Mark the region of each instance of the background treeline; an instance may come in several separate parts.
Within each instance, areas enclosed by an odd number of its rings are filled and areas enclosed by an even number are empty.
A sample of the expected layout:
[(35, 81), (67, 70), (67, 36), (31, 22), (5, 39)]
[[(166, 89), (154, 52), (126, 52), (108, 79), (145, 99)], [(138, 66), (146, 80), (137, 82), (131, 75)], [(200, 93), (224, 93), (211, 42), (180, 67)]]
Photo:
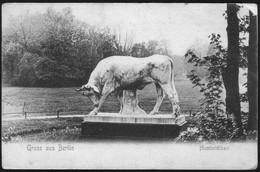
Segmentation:
[[(62, 87), (75, 86), (81, 85), (86, 83), (92, 70), (93, 70), (98, 62), (102, 59), (112, 55), (128, 55), (136, 57), (144, 57), (155, 54), (164, 54), (169, 56), (175, 61), (175, 75), (182, 74), (186, 74), (194, 66), (186, 63), (184, 57), (176, 56), (169, 50), (167, 41), (160, 41), (152, 40), (147, 42), (137, 43), (133, 43), (133, 36), (125, 34), (123, 38), (122, 33), (118, 33), (107, 28), (99, 28), (76, 19), (70, 8), (66, 8), (59, 12), (54, 11), (51, 7), (44, 13), (26, 14), (11, 18), (8, 26), (3, 28), (2, 39), (2, 82), (16, 86)], [(200, 71), (201, 75), (206, 75), (206, 71)], [(202, 46), (197, 46), (198, 54)], [(199, 42), (195, 42), (194, 45), (200, 44)], [(196, 70), (200, 70), (198, 67)]]

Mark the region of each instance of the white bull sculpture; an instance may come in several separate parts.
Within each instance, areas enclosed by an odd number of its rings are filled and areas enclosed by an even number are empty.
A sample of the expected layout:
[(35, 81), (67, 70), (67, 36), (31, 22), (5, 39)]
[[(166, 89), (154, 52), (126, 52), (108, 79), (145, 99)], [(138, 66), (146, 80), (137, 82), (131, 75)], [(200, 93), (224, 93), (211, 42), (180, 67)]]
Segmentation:
[(150, 113), (150, 115), (154, 115), (158, 113), (159, 108), (166, 94), (171, 102), (172, 103), (173, 113), (176, 117), (180, 114), (179, 99), (175, 87), (174, 83), (173, 66), (173, 62), (168, 56), (162, 55), (155, 55), (143, 58), (138, 58), (127, 56), (112, 56), (104, 59), (99, 62), (96, 67), (91, 74), (88, 83), (80, 88), (74, 90), (79, 91), (84, 91), (83, 95), (87, 96), (94, 104), (94, 109), (88, 114), (93, 115), (97, 115), (98, 112), (108, 95), (115, 91), (118, 95), (119, 100), (121, 104), (120, 109), (121, 111), (123, 107), (122, 103), (123, 93), (124, 90), (130, 90), (135, 93), (137, 89), (142, 90), (145, 86), (149, 84), (154, 83), (156, 87), (157, 97), (157, 101), (153, 109)]

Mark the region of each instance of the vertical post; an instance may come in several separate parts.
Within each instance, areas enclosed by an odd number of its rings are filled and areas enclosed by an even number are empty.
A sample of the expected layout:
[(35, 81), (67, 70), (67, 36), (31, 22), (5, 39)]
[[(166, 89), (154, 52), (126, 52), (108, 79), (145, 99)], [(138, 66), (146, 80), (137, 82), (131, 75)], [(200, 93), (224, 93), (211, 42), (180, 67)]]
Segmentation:
[(191, 116), (191, 108), (190, 110), (190, 118)]
[(59, 110), (57, 110), (57, 117), (59, 120)]
[(25, 110), (26, 102), (24, 102), (23, 107), (23, 114), (26, 120), (27, 117), (26, 116), (27, 114)]
[(25, 114), (25, 107), (26, 103), (24, 102), (23, 106), (23, 110), (22, 111), (24, 116)]

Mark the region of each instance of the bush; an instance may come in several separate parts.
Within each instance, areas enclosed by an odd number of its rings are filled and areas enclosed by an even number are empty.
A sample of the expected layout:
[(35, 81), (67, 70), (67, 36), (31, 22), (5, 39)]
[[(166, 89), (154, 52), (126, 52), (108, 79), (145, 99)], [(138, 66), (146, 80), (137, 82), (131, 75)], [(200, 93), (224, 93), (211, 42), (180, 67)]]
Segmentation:
[(198, 129), (194, 131), (187, 131), (182, 133), (181, 138), (184, 142), (225, 142), (236, 141), (240, 141), (245, 139), (245, 136), (239, 136), (238, 129), (234, 120), (234, 117), (230, 115), (221, 115), (217, 116), (210, 114), (200, 114), (199, 116)]

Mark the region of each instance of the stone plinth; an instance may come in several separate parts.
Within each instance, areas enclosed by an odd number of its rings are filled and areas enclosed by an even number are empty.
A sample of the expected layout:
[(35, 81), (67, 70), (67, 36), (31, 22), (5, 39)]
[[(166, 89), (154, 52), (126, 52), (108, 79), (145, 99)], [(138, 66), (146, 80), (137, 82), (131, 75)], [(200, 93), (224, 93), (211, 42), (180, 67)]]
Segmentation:
[(153, 115), (155, 116), (147, 115), (123, 115), (116, 113), (99, 113), (98, 115), (92, 116), (85, 116), (84, 121), (81, 125), (82, 129), (82, 135), (89, 136), (113, 137), (135, 137), (168, 138), (174, 138), (178, 136), (181, 130), (186, 129), (186, 122), (184, 116), (180, 116), (176, 118), (173, 118), (172, 115), (165, 114), (163, 115)]
[(181, 123), (185, 122), (185, 117), (182, 115), (176, 118), (173, 118), (171, 114), (151, 115), (123, 115), (116, 113), (99, 113), (98, 115), (94, 115), (90, 116), (90, 115), (84, 117), (84, 122), (100, 122), (119, 123), (130, 123), (149, 124), (176, 124), (180, 125)]

